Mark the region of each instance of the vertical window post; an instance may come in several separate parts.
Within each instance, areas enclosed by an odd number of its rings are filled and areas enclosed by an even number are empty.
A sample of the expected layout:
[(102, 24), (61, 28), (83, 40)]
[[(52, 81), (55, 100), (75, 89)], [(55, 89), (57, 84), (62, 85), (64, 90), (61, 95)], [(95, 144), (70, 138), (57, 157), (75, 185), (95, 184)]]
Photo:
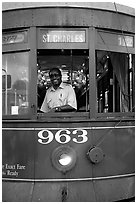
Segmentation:
[(32, 116), (33, 117), (35, 118), (36, 117), (37, 109), (37, 42), (36, 31), (36, 27), (31, 27), (30, 30), (29, 43), (30, 41), (30, 55), (29, 64), (30, 70), (29, 68), (30, 74), (30, 82), (29, 93), (31, 93), (31, 97), (29, 96), (30, 105), (30, 109)]
[(95, 118), (96, 116), (96, 112), (97, 112), (96, 108), (97, 106), (96, 102), (97, 104), (96, 88), (96, 72), (95, 63), (96, 65), (95, 60), (95, 28), (91, 27), (89, 29), (89, 36), (88, 34), (89, 38), (89, 85), (90, 83), (89, 91), (90, 89), (89, 94), (89, 98), (90, 114), (90, 118)]

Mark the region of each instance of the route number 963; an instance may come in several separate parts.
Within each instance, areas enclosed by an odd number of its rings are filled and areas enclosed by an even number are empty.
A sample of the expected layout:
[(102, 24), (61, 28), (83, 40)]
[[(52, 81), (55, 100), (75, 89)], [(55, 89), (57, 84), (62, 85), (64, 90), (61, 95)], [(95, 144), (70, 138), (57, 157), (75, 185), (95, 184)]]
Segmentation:
[[(87, 135), (87, 131), (82, 129), (76, 129), (71, 132), (71, 131), (67, 129), (63, 129), (56, 132), (55, 135), (50, 131), (46, 129), (42, 130), (38, 133), (38, 142), (44, 145), (51, 143), (54, 139), (59, 143), (64, 144), (65, 144), (71, 141), (71, 140), (75, 143), (79, 143), (79, 144), (87, 142), (88, 138)], [(70, 135), (70, 134), (74, 135), (72, 138)]]

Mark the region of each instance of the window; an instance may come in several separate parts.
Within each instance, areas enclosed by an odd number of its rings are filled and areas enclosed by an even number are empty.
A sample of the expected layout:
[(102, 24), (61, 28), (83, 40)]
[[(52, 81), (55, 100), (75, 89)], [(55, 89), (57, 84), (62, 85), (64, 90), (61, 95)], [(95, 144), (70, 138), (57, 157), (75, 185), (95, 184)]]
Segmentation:
[(29, 68), (28, 70), (29, 57), (27, 52), (19, 52), (17, 53), (7, 53), (2, 55), (2, 110), (2, 114), (5, 115), (20, 115), (28, 113), (28, 104), (29, 106), (28, 100), (28, 96), (29, 76)]
[(131, 54), (121, 53), (102, 51), (96, 51), (96, 69), (97, 91), (97, 105), (98, 113), (115, 112), (134, 112), (134, 105), (135, 107), (134, 98), (134, 55)]
[(50, 81), (49, 76), (48, 74), (50, 69), (54, 67), (58, 67), (61, 70), (62, 74), (62, 80), (63, 82), (71, 84), (75, 91), (76, 95), (78, 110), (79, 111), (89, 111), (89, 65), (88, 50), (67, 50), (61, 49), (63, 50), (39, 50), (38, 53), (38, 61), (37, 65), (38, 71), (38, 108), (39, 110), (43, 102), (46, 92), (46, 91), (50, 85)]

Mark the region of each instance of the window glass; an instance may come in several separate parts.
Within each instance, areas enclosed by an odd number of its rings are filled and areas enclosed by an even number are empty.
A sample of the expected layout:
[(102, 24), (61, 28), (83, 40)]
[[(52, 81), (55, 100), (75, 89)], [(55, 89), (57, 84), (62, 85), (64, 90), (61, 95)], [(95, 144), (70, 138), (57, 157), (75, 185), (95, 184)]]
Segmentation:
[(75, 91), (77, 102), (77, 111), (88, 111), (89, 109), (89, 74), (88, 63), (89, 65), (88, 58), (88, 50), (39, 50), (38, 53), (38, 61), (37, 65), (38, 71), (38, 108), (39, 110), (43, 102), (47, 90), (51, 85), (49, 75), (49, 70), (54, 67), (56, 67), (60, 69), (62, 73), (62, 80), (64, 83), (68, 83), (72, 85), (72, 86)]
[(114, 112), (133, 112), (134, 110), (134, 56), (131, 54), (102, 51), (97, 51), (96, 54), (96, 63), (97, 61), (96, 69), (97, 91), (97, 108), (99, 113)]
[(3, 54), (2, 57), (2, 110), (3, 115), (20, 115), (28, 113), (28, 92), (29, 78), (28, 59), (28, 53), (26, 52), (21, 52), (19, 53), (13, 53)]

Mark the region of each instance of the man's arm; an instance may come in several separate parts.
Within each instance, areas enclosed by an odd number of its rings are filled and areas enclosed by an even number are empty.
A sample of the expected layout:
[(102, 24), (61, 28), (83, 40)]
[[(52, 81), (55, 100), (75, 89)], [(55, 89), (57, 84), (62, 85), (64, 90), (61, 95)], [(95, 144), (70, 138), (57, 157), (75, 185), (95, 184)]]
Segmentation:
[(76, 109), (69, 105), (65, 105), (58, 107), (54, 108), (55, 112), (63, 112), (76, 111)]

